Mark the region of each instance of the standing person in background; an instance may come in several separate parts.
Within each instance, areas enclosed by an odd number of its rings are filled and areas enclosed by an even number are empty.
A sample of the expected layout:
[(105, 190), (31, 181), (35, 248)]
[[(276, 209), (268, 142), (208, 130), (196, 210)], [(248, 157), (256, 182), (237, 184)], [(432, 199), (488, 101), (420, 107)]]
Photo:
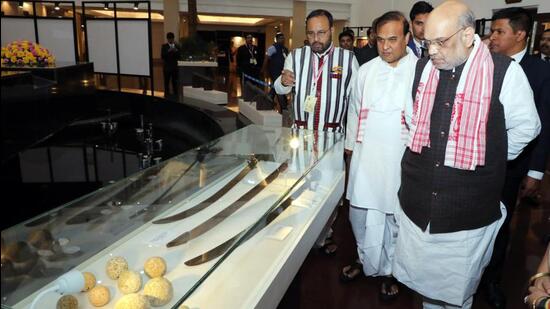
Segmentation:
[(356, 56), (360, 66), (377, 57), (378, 57), (378, 51), (376, 41), (376, 18), (373, 22), (372, 27), (367, 30), (368, 42), (365, 46), (361, 48), (356, 51)]
[[(178, 88), (178, 67), (177, 63), (181, 56), (181, 51), (179, 46), (175, 43), (174, 38), (174, 33), (170, 32), (166, 34), (167, 43), (163, 44), (161, 48), (161, 57), (163, 61), (164, 90), (165, 92), (164, 96), (169, 98), (172, 94), (177, 97), (179, 93)], [(171, 94), (169, 87), (171, 79), (173, 92)]]
[(417, 57), (420, 58), (424, 57), (428, 55), (426, 50), (422, 48), (422, 42), (424, 39), (424, 29), (426, 20), (429, 14), (433, 9), (432, 5), (424, 1), (420, 1), (415, 3), (411, 9), (410, 14), (411, 33), (412, 33), (410, 40), (409, 39), (408, 47), (411, 48)]
[(238, 48), (236, 57), (237, 63), (237, 72), (240, 77), (242, 73), (253, 77), (259, 79), (260, 75), (260, 68), (258, 56), (258, 51), (257, 47), (253, 43), (253, 36), (249, 33), (245, 38), (246, 43)]
[[(517, 158), (507, 163), (506, 178), (502, 194), (502, 201), (506, 207), (508, 215), (500, 230), (496, 240), (492, 258), (484, 274), (481, 286), (484, 290), (488, 302), (496, 309), (506, 308), (506, 301), (505, 296), (500, 287), (501, 275), (503, 271), (510, 235), (510, 223), (519, 197), (536, 196), (544, 173), (550, 149), (550, 141), (542, 133), (537, 139), (533, 140)], [(527, 51), (527, 41), (531, 31), (533, 20), (529, 12), (521, 7), (514, 7), (501, 10), (493, 14), (491, 26), (490, 47), (491, 52), (502, 54), (512, 58), (515, 62), (520, 64), (528, 79), (534, 95), (534, 99), (539, 116), (542, 122), (542, 131), (550, 124), (544, 120), (550, 116), (545, 113), (550, 113), (550, 88), (544, 86), (545, 81), (550, 81), (550, 64), (545, 62), (538, 57), (529, 55)]]
[(353, 31), (349, 30), (345, 30), (339, 34), (339, 47), (351, 51), (355, 52), (354, 41), (354, 35)]
[[(270, 77), (271, 77), (272, 83), (280, 76), (283, 70), (284, 66), (285, 60), (289, 52), (285, 45), (285, 38), (283, 32), (278, 32), (275, 36), (275, 43), (269, 47), (266, 53), (267, 56), (265, 65), (267, 65)], [(278, 101), (281, 108), (281, 111), (287, 109), (287, 99), (286, 95), (277, 95)], [(276, 95), (275, 89), (271, 88), (270, 94), (272, 98)]]
[(506, 170), (506, 159), (514, 160), (527, 144), (537, 136), (540, 130), (540, 123), (529, 83), (520, 65), (505, 56), (491, 53), (475, 32), (475, 15), (462, 1), (444, 1), (430, 13), (425, 25), (425, 45), (430, 57), (421, 58), (417, 64), (411, 95), (413, 99), (413, 112), (409, 124), (409, 142), (401, 163), (402, 173), (399, 199), (402, 211), (397, 215), (399, 228), (393, 267), (394, 276), (402, 283), (422, 295), (424, 308), (472, 308), (473, 297), (485, 268), (490, 261), (496, 236), (506, 217), (506, 209), (500, 201)]
[(410, 94), (417, 58), (407, 45), (410, 34), (408, 21), (401, 12), (391, 11), (378, 18), (377, 25), (377, 44), (380, 56), (370, 61), (361, 67), (352, 82), (352, 92), (348, 116), (345, 147), (351, 158), (351, 164), (347, 196), (350, 201), (349, 218), (356, 241), (359, 261), (347, 266), (342, 270), (341, 279), (345, 282), (355, 279), (362, 273), (368, 276), (382, 276), (383, 280), (379, 295), (382, 300), (390, 300), (396, 297), (399, 291), (398, 283), (392, 276), (392, 264), (397, 233), (397, 225), (395, 214), (400, 208), (397, 193), (400, 185), (401, 169), (400, 163), (406, 146), (408, 131), (405, 121), (406, 113), (412, 113), (412, 99)]

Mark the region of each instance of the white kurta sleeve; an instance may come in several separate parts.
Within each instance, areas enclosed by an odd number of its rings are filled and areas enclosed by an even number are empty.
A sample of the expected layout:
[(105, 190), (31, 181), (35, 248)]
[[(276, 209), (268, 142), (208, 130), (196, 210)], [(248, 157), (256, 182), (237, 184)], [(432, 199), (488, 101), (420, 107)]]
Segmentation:
[(535, 105), (532, 91), (526, 75), (518, 63), (511, 62), (505, 74), (499, 99), (504, 108), (506, 131), (507, 129), (508, 149), (508, 160), (513, 160), (521, 153), (525, 146), (539, 134), (541, 127), (540, 120)]
[[(281, 81), (282, 75), (282, 73), (276, 80), (274, 83), (274, 87), (277, 94), (282, 95), (284, 95), (290, 93), (293, 87), (294, 86), (289, 86), (287, 87), (283, 86)], [(293, 70), (293, 56), (292, 58), (293, 53), (289, 53), (285, 60), (284, 66), (284, 70), (294, 71)], [(297, 75), (296, 78), (300, 78)]]
[[(353, 72), (350, 88), (349, 103), (348, 108), (346, 129), (345, 146), (344, 144), (345, 149), (353, 151), (356, 140), (357, 135), (358, 123), (359, 114), (361, 106), (361, 99), (363, 87), (363, 83), (361, 81), (365, 79), (361, 77), (358, 69)], [(355, 63), (357, 61), (354, 59)]]

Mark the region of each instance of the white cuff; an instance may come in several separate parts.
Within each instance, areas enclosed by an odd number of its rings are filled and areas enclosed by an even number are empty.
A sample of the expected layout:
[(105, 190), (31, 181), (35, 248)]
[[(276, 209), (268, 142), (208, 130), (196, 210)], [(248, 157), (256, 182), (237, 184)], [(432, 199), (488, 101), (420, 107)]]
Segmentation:
[(537, 180), (541, 180), (543, 177), (544, 173), (537, 171), (533, 170), (529, 170), (527, 176)]

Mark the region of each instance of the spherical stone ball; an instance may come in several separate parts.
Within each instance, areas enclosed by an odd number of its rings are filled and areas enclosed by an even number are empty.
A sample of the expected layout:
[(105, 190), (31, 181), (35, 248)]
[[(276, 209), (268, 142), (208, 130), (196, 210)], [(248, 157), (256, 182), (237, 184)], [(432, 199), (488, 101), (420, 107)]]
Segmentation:
[(85, 281), (85, 285), (82, 291), (82, 292), (86, 292), (90, 290), (95, 287), (96, 283), (96, 278), (94, 274), (90, 272), (85, 272), (83, 273)]
[(168, 303), (171, 299), (173, 295), (173, 291), (172, 284), (166, 279), (162, 277), (157, 277), (159, 278), (154, 278), (149, 280), (144, 287), (143, 294), (147, 296), (151, 305), (151, 306), (155, 307), (162, 306)]
[(78, 307), (78, 301), (76, 297), (72, 295), (65, 295), (60, 298), (57, 302), (56, 308), (59, 309), (77, 309)]
[(125, 295), (120, 298), (115, 305), (115, 309), (148, 309), (150, 308), (149, 303), (147, 297), (136, 293), (132, 293)]
[(118, 256), (114, 257), (109, 260), (106, 266), (106, 270), (108, 277), (114, 280), (117, 280), (122, 272), (128, 270), (128, 264), (126, 260), (122, 257)]
[(117, 282), (119, 290), (124, 294), (134, 293), (140, 290), (142, 282), (140, 274), (135, 271), (127, 270), (122, 272), (119, 277)]
[(110, 292), (108, 288), (102, 285), (96, 285), (95, 287), (91, 289), (88, 293), (88, 297), (89, 301), (92, 305), (96, 307), (100, 307), (106, 305), (110, 300)]
[(167, 266), (165, 260), (161, 257), (152, 257), (148, 259), (147, 259), (144, 265), (144, 270), (147, 275), (151, 278), (163, 277), (162, 276), (166, 273)]

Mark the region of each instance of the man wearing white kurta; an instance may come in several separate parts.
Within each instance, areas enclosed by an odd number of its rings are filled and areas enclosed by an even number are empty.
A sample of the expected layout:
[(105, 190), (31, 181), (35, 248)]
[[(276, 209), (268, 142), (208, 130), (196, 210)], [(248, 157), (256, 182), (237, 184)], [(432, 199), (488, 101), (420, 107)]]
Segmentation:
[[(404, 117), (412, 111), (412, 99), (410, 94), (417, 58), (414, 53), (407, 45), (410, 35), (406, 18), (400, 12), (389, 12), (378, 18), (377, 29), (377, 46), (380, 56), (362, 65), (352, 83), (352, 93), (348, 116), (348, 122), (346, 132), (346, 150), (352, 152), (347, 197), (350, 201), (350, 219), (357, 244), (358, 254), (366, 276), (391, 276), (395, 240), (397, 235), (397, 228), (394, 214), (399, 205), (397, 193), (400, 185), (400, 163), (406, 144), (407, 130)], [(390, 283), (381, 288), (381, 296), (395, 296), (398, 287)], [(343, 271), (343, 275), (352, 270), (348, 267)]]
[(398, 280), (424, 297), (423, 308), (471, 308), (474, 294), (483, 272), (491, 257), (496, 236), (506, 216), (506, 210), (500, 201), (506, 170), (506, 158), (514, 159), (540, 131), (540, 124), (529, 83), (521, 67), (506, 56), (491, 53), (475, 32), (475, 15), (464, 3), (457, 1), (446, 1), (431, 12), (427, 20), (425, 30), (425, 42), (430, 57), (417, 62), (411, 95), (414, 99), (412, 116), (409, 123), (410, 136), (401, 164), (402, 174), (399, 195), (401, 211), (396, 214), (400, 233), (396, 244), (393, 274)]

